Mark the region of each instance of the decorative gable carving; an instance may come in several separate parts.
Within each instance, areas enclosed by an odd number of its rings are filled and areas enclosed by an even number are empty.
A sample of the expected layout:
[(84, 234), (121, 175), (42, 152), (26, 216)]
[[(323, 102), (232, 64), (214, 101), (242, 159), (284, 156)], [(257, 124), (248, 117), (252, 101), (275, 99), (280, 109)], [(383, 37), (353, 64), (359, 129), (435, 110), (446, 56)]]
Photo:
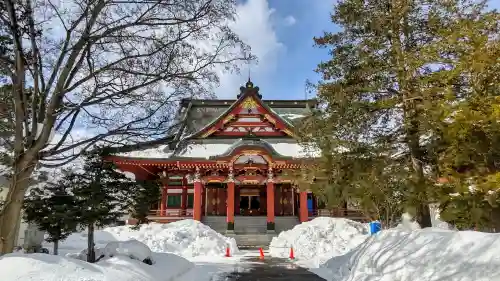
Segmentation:
[(206, 138), (210, 136), (225, 136), (244, 137), (250, 135), (258, 137), (268, 136), (275, 137), (294, 136), (291, 130), (291, 125), (284, 121), (261, 101), (261, 96), (258, 92), (258, 87), (253, 87), (253, 83), (249, 81), (246, 86), (241, 88), (241, 93), (238, 100), (223, 114), (218, 119), (213, 121), (199, 132), (192, 136), (197, 137)]

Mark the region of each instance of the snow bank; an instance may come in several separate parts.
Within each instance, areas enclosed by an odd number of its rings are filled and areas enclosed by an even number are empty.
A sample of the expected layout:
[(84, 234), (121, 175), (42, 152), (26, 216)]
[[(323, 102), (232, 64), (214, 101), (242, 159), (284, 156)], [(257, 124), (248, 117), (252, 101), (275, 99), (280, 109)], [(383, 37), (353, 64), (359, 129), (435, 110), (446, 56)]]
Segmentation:
[[(153, 252), (168, 253), (174, 253), (182, 256), (188, 258), (199, 256), (220, 256), (224, 254), (227, 246), (231, 246), (231, 253), (237, 253), (238, 249), (234, 238), (228, 238), (218, 233), (209, 227), (195, 220), (188, 219), (166, 224), (153, 223), (141, 226), (140, 230), (134, 230), (127, 226), (109, 227), (95, 232), (95, 242), (96, 246), (103, 247), (110, 242), (117, 241), (124, 241), (134, 239), (146, 244)], [(81, 250), (87, 247), (87, 232), (71, 234), (65, 241), (61, 242), (61, 253)]]
[[(334, 257), (322, 265), (331, 271), (328, 280), (343, 281), (421, 281), (437, 280), (456, 281), (479, 281), (500, 280), (500, 234), (493, 234), (469, 231), (460, 232), (434, 228), (421, 230), (405, 231), (394, 229), (384, 231), (368, 239), (358, 247), (344, 256)], [(324, 279), (325, 274), (321, 274)]]
[(159, 254), (153, 257), (158, 261), (155, 265), (151, 266), (129, 258), (121, 256), (110, 258), (98, 263), (93, 264), (79, 260), (65, 257), (42, 254), (21, 254), (17, 253), (3, 256), (0, 259), (0, 272), (2, 272), (1, 281), (52, 281), (56, 280), (63, 281), (165, 281), (171, 281), (193, 268), (193, 264), (179, 256), (168, 254)]
[(104, 249), (104, 255), (111, 257), (120, 255), (129, 257), (139, 261), (152, 260), (152, 253), (150, 249), (144, 244), (136, 240), (129, 240), (127, 241), (117, 241), (111, 242), (106, 245)]
[(278, 236), (273, 238), (270, 244), (270, 255), (277, 257), (289, 257), (290, 249), (293, 246), (295, 257), (302, 263), (309, 259), (308, 264), (302, 264), (311, 267), (318, 267), (320, 264), (334, 256), (342, 255), (362, 243), (368, 236), (368, 225), (341, 218), (318, 217), (308, 222), (301, 223), (290, 230), (282, 232)]
[[(66, 253), (66, 257), (78, 259), (83, 261), (87, 261), (88, 249), (86, 248), (77, 253)], [(104, 249), (100, 247), (96, 246), (94, 249), (95, 257), (98, 258), (102, 255), (104, 255)]]

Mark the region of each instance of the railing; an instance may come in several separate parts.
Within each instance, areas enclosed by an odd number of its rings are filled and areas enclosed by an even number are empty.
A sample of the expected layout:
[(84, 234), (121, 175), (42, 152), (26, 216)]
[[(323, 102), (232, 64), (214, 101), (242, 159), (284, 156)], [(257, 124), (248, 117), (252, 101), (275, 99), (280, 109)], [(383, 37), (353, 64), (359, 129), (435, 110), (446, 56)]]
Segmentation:
[(333, 209), (321, 209), (309, 211), (309, 217), (338, 217), (345, 218), (357, 221), (369, 222), (370, 220), (361, 210), (353, 209), (335, 208)]
[(177, 218), (186, 217), (192, 217), (193, 213), (193, 209), (167, 209), (162, 212), (161, 210), (155, 210), (157, 209), (153, 210), (150, 210), (149, 215), (149, 216), (162, 217), (179, 217)]

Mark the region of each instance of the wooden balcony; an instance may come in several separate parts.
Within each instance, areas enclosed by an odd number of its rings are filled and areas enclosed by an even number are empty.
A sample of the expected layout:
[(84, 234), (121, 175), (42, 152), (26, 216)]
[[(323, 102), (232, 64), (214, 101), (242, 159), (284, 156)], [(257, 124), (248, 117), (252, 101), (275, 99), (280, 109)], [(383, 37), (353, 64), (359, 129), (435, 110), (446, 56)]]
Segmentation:
[(316, 217), (333, 217), (344, 218), (356, 221), (363, 222), (369, 222), (370, 220), (361, 210), (353, 209), (336, 208), (332, 209), (321, 209), (309, 211), (309, 218), (312, 219)]
[(193, 210), (191, 209), (169, 209), (165, 210), (163, 214), (162, 214), (160, 210), (153, 209), (155, 210), (150, 210), (148, 217), (149, 220), (162, 223), (171, 222), (186, 219), (192, 219), (193, 217)]

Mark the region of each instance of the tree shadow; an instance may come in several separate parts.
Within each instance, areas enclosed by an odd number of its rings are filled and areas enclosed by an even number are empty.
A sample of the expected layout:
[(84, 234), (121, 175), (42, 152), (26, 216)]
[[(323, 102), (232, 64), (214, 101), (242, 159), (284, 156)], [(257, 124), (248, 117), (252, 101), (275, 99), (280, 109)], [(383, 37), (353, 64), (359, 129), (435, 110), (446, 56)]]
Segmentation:
[(490, 234), (482, 234), (467, 232), (431, 232), (423, 230), (406, 233), (396, 231), (380, 233), (384, 237), (372, 237), (355, 249), (346, 255), (334, 258), (325, 265), (332, 270), (334, 278), (344, 278), (348, 276), (360, 281), (378, 280), (383, 277), (387, 278), (393, 276), (394, 280), (457, 281), (484, 280), (500, 280), (500, 257), (494, 250), (500, 248), (500, 235)]

